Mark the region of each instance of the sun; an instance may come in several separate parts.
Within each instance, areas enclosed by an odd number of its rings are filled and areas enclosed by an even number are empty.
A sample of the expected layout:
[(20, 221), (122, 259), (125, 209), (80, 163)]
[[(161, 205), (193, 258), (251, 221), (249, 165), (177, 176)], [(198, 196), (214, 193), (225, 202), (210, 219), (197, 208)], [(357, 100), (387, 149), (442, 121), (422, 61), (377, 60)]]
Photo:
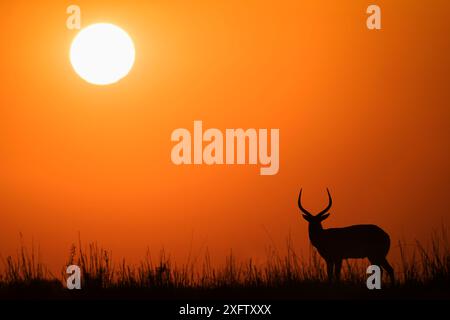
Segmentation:
[(133, 42), (130, 36), (122, 29), (115, 25), (107, 23), (97, 23), (84, 28), (77, 34), (72, 43), (70, 50), (70, 61), (76, 73), (83, 79), (91, 84), (100, 85), (106, 85), (118, 82), (128, 74), (132, 68), (135, 60), (135, 50)]

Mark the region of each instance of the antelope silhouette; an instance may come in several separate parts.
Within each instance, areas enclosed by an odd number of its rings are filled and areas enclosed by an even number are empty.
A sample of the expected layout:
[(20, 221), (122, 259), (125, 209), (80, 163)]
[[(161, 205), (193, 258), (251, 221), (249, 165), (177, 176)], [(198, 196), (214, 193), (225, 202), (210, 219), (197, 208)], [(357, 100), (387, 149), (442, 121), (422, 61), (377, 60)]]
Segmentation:
[(369, 224), (360, 225), (356, 225), (340, 228), (333, 228), (323, 229), (321, 222), (330, 216), (329, 211), (332, 205), (332, 198), (327, 187), (328, 198), (329, 202), (326, 208), (314, 216), (301, 205), (302, 188), (300, 191), (298, 201), (299, 209), (303, 212), (302, 217), (309, 222), (309, 236), (311, 244), (317, 249), (321, 257), (326, 261), (328, 279), (331, 283), (334, 274), (337, 280), (339, 280), (342, 263), (342, 259), (355, 258), (368, 258), (371, 264), (378, 265), (387, 271), (390, 277), (391, 283), (395, 281), (393, 269), (386, 258), (390, 247), (390, 238), (388, 234), (378, 226)]

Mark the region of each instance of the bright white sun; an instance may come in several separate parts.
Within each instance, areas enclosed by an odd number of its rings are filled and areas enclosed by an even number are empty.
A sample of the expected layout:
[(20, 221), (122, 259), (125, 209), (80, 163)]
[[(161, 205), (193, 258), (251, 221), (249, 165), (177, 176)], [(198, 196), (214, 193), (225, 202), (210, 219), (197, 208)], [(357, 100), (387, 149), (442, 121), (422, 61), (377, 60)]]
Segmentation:
[(91, 84), (100, 85), (106, 85), (114, 83), (118, 81), (127, 75), (133, 66), (135, 58), (135, 51), (133, 42), (129, 35), (122, 29), (112, 24), (104, 23), (97, 23), (89, 26), (81, 30), (76, 36), (72, 43), (70, 51), (70, 60), (74, 69), (79, 76)]

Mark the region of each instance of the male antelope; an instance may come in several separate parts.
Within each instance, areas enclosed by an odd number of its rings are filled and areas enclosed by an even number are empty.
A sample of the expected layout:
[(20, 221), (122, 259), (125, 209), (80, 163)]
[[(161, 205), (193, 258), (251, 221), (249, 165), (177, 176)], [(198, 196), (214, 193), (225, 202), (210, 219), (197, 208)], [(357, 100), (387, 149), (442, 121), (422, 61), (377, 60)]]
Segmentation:
[(321, 222), (330, 216), (328, 212), (332, 205), (332, 199), (329, 190), (327, 190), (329, 201), (328, 206), (323, 210), (314, 216), (303, 207), (301, 203), (302, 190), (300, 190), (298, 201), (298, 205), (303, 214), (303, 218), (309, 222), (309, 236), (311, 244), (315, 247), (326, 262), (327, 266), (327, 272), (329, 281), (333, 280), (333, 272), (339, 281), (342, 259), (353, 258), (368, 258), (371, 264), (378, 265), (387, 271), (390, 277), (392, 283), (394, 283), (394, 274), (393, 269), (386, 259), (390, 246), (390, 240), (389, 235), (376, 225), (353, 225), (348, 227), (323, 229)]

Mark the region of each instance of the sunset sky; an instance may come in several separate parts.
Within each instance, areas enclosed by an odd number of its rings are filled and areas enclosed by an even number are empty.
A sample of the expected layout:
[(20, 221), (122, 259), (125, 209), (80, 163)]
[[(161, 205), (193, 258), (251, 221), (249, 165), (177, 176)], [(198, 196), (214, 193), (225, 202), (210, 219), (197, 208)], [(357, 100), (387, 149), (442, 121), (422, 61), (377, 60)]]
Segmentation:
[[(289, 234), (300, 252), (309, 253), (307, 226), (296, 205), (300, 187), (304, 187), (303, 204), (313, 212), (326, 206), (326, 187), (330, 188), (334, 203), (324, 227), (334, 227), (373, 222), (388, 231), (394, 244), (399, 240), (428, 239), (433, 229), (449, 223), (450, 165), (450, 21), (450, 1), (358, 1), (233, 1), (0, 1), (0, 256), (16, 253), (22, 232), (25, 243), (39, 245), (42, 259), (55, 271), (66, 262), (71, 244), (78, 241), (78, 232), (84, 242), (95, 241), (113, 252), (114, 257), (136, 262), (145, 255), (147, 247), (156, 254), (163, 246), (177, 262), (185, 262), (190, 251), (202, 255), (207, 248), (216, 262), (222, 262), (231, 249), (241, 258), (263, 259), (268, 245), (282, 249)], [(205, 128), (280, 128), (280, 170), (276, 176), (260, 176), (258, 166), (175, 166), (171, 161), (171, 132), (179, 127), (192, 130), (193, 120), (202, 120)], [(81, 6), (82, 28), (96, 22), (112, 22), (128, 32), (136, 48), (136, 61), (129, 75), (116, 84), (100, 87), (85, 82), (73, 70), (69, 60), (70, 45), (78, 31), (66, 29), (66, 9), (71, 3)], [(366, 29), (367, 5), (378, 4), (382, 11), (382, 31)]]

